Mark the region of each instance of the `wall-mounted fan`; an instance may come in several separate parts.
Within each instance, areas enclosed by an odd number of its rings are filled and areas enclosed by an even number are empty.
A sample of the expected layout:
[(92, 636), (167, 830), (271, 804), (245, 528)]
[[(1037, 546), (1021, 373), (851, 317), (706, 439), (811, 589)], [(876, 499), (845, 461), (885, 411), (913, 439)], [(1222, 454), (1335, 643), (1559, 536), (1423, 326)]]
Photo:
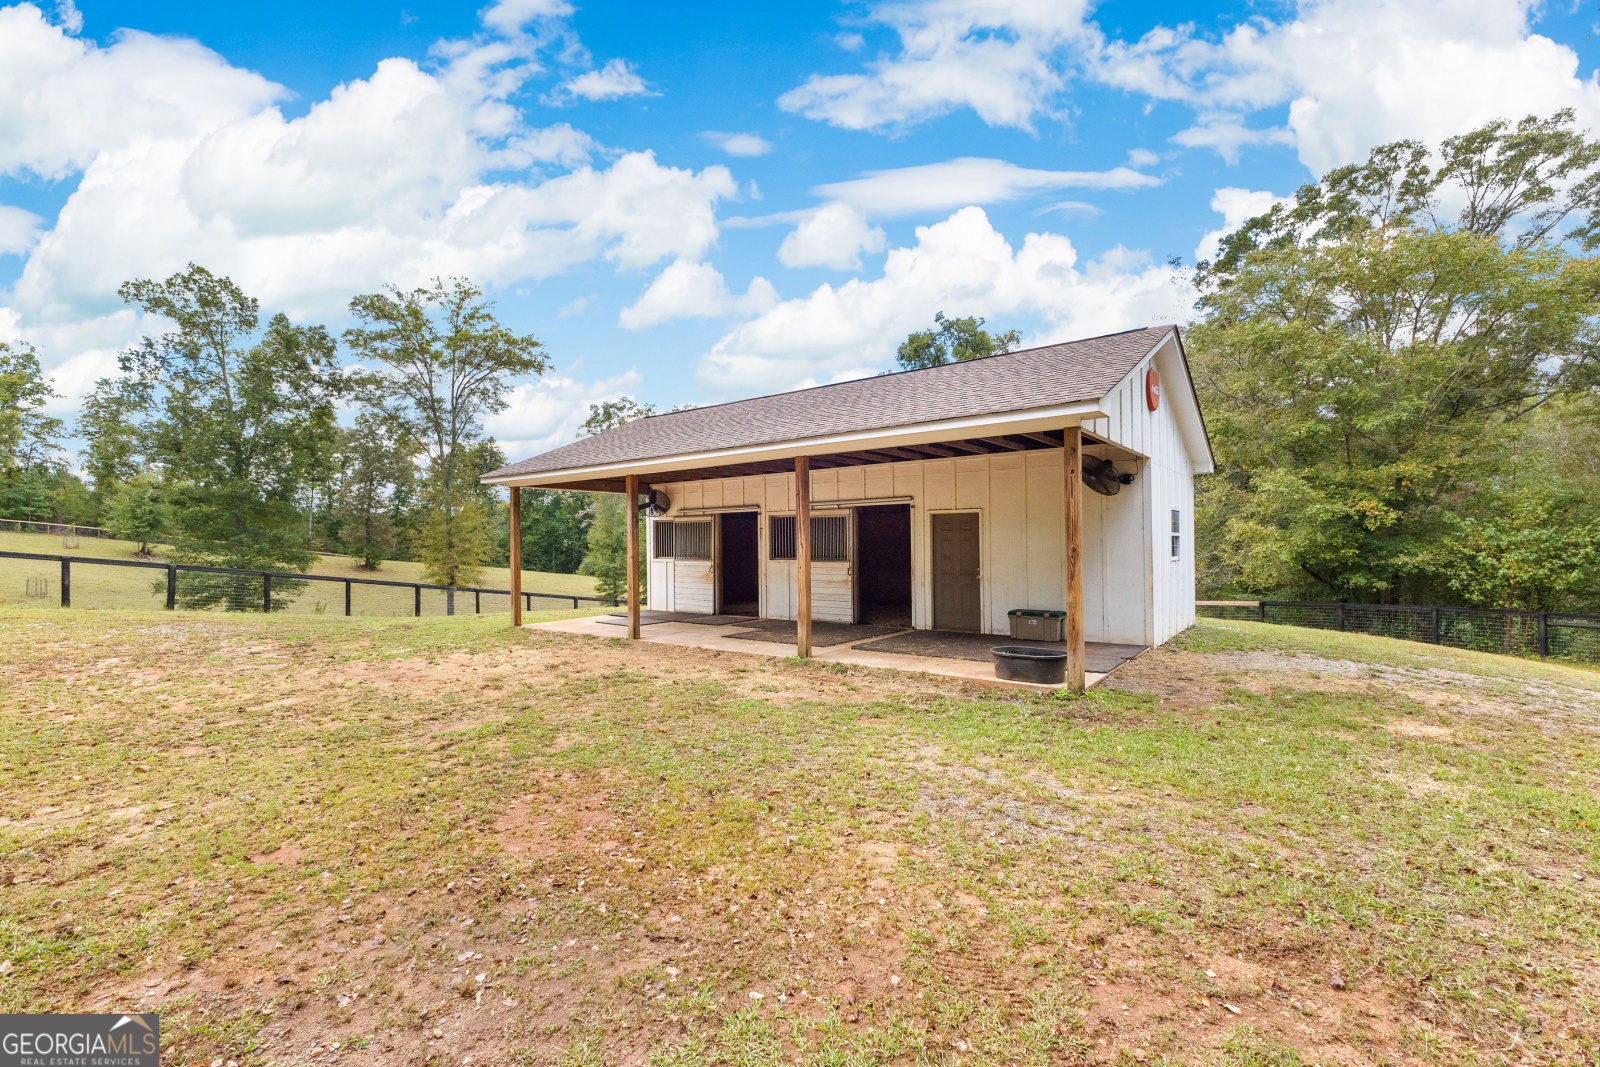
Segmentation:
[(1095, 492), (1108, 496), (1116, 495), (1123, 485), (1130, 484), (1134, 477), (1130, 474), (1119, 474), (1111, 461), (1085, 455), (1083, 459), (1082, 481)]
[(650, 517), (659, 517), (666, 514), (670, 506), (670, 501), (668, 497), (662, 490), (654, 488), (647, 490), (641, 503), (641, 510)]

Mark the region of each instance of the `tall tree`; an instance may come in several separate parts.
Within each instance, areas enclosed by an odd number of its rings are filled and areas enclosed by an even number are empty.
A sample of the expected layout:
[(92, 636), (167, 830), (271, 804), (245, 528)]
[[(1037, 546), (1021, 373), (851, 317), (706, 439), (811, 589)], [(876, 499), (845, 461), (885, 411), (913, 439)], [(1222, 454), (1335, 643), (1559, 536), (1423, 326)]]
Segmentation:
[(340, 538), (349, 551), (360, 559), (364, 568), (374, 571), (382, 560), (392, 559), (396, 548), (396, 502), (414, 481), (417, 443), (406, 427), (380, 411), (369, 410), (359, 413), (352, 427), (341, 431), (336, 465), (341, 473), (336, 500), (337, 513), (341, 521)]
[(34, 349), (27, 345), (12, 346), (0, 341), (0, 513), (6, 517), (45, 520), (58, 519), (62, 492), (74, 478), (57, 455), (62, 421), (45, 413), (46, 404), (57, 396), (42, 371)]
[(42, 371), (35, 352), (31, 346), (13, 346), (0, 341), (0, 475), (10, 476), (28, 468), (44, 464), (59, 447), (58, 436), (63, 429), (62, 421), (46, 414), (45, 405), (57, 395)]
[(533, 489), (524, 489), (521, 495), (523, 515), (522, 522), (523, 566), (529, 570), (559, 573), (577, 573), (588, 551), (588, 539), (594, 514), (595, 498), (589, 493)]
[[(620, 599), (626, 592), (627, 568), (626, 559), (626, 502), (617, 494), (597, 494), (594, 498), (586, 535), (586, 549), (578, 572), (596, 578), (599, 596)], [(580, 437), (594, 435), (655, 413), (655, 407), (625, 396), (616, 400), (590, 405), (588, 417), (579, 432)], [(642, 551), (640, 555), (641, 588), (647, 569)]]
[[(118, 289), (124, 300), (173, 323), (174, 329), (123, 354), (124, 374), (152, 383), (151, 403), (141, 429), (149, 456), (165, 474), (175, 527), (174, 558), (180, 561), (252, 569), (306, 569), (315, 557), (306, 543), (300, 505), (306, 486), (324, 478), (336, 439), (334, 402), (342, 387), (335, 342), (321, 326), (296, 326), (279, 313), (258, 333), (259, 305), (231, 281), (193, 264), (163, 281), (134, 280)], [(179, 593), (191, 606), (260, 607), (247, 585), (226, 577), (186, 574)], [(280, 589), (283, 599), (297, 591), (286, 583)]]
[(124, 374), (99, 380), (93, 390), (85, 399), (76, 427), (76, 434), (88, 443), (81, 457), (84, 469), (89, 477), (96, 506), (101, 509), (108, 507), (119, 486), (132, 479), (147, 467), (140, 417), (151, 407), (153, 383), (140, 375)]
[(353, 352), (369, 364), (361, 379), (364, 395), (407, 428), (421, 446), (427, 465), (421, 544), (426, 573), (432, 581), (451, 586), (473, 584), (492, 548), (489, 518), (481, 501), (472, 449), (485, 441), (483, 419), (506, 408), (504, 394), (513, 378), (546, 370), (541, 344), (535, 338), (516, 334), (499, 323), (482, 291), (464, 279), (436, 279), (431, 286), (405, 291), (393, 287), (352, 299), (349, 310), (363, 325), (346, 331), (345, 338)]
[(1010, 351), (1020, 342), (1021, 332), (1016, 330), (993, 334), (983, 329), (986, 319), (979, 317), (948, 319), (941, 310), (935, 314), (935, 328), (914, 332), (898, 347), (897, 361), (903, 369), (920, 369), (979, 358)]
[(144, 472), (116, 485), (103, 509), (103, 524), (115, 537), (136, 542), (138, 555), (149, 555), (152, 545), (166, 533), (170, 519), (162, 485), (152, 474)]
[[(1463, 534), (1459, 518), (1509, 506), (1504, 493), (1519, 491), (1505, 464), (1531, 414), (1577, 388), (1600, 345), (1600, 265), (1560, 242), (1591, 240), (1597, 145), (1570, 131), (1570, 113), (1492, 125), (1442, 144), (1438, 170), (1425, 146), (1411, 141), (1378, 147), (1363, 164), (1339, 168), (1239, 229), (1198, 273), (1208, 318), (1189, 332), (1188, 348), (1220, 463), (1219, 474), (1201, 489), (1201, 525), (1217, 535), (1201, 568), (1219, 589), (1397, 601), (1483, 599), (1483, 582), (1452, 581), (1446, 548)], [(1498, 535), (1483, 527), (1478, 533), (1485, 550)], [(1455, 218), (1446, 218), (1445, 204), (1465, 204)]]

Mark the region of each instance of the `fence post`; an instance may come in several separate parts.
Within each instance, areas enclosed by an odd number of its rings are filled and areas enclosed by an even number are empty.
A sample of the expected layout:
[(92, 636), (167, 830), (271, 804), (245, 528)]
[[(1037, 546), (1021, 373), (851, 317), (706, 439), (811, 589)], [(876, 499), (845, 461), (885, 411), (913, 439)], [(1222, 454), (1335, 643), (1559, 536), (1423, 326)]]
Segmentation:
[(346, 578), (344, 585), (344, 613), (348, 618), (352, 613), (352, 582)]
[(577, 596), (572, 597), (573, 607), (574, 611), (578, 609), (579, 605)]
[(177, 581), (177, 565), (169, 565), (167, 569), (166, 596), (166, 609), (175, 611), (176, 605)]
[(448, 587), (446, 591), (447, 599), (447, 616), (455, 616), (455, 588), (453, 585)]
[(1258, 601), (1258, 621), (1265, 623), (1266, 621), (1266, 601)]
[(1440, 644), (1440, 614), (1438, 606), (1430, 607), (1430, 621), (1429, 638), (1430, 642), (1436, 645)]
[(474, 611), (475, 615), (481, 614), (481, 590), (474, 590), (475, 604)]
[(71, 606), (71, 589), (70, 562), (66, 559), (62, 559), (60, 567), (60, 601), (61, 607), (66, 608)]
[(1539, 612), (1537, 620), (1537, 635), (1538, 655), (1542, 658), (1547, 658), (1549, 654), (1548, 635), (1548, 612)]
[(270, 614), (271, 610), (271, 574), (263, 574), (263, 594), (262, 609), (264, 613)]
[(1341, 601), (1337, 603), (1337, 630), (1343, 632), (1346, 628), (1346, 620), (1345, 603)]
[(422, 589), (420, 584), (414, 585), (414, 617), (420, 617), (422, 613)]

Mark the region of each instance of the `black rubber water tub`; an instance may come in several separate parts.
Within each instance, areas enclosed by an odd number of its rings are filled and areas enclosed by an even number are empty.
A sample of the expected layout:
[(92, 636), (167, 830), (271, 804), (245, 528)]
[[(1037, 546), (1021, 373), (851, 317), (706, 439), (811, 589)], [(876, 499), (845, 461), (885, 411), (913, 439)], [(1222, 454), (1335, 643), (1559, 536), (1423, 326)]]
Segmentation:
[(996, 678), (1043, 684), (1059, 684), (1065, 681), (1067, 653), (1058, 649), (1013, 645), (992, 647)]

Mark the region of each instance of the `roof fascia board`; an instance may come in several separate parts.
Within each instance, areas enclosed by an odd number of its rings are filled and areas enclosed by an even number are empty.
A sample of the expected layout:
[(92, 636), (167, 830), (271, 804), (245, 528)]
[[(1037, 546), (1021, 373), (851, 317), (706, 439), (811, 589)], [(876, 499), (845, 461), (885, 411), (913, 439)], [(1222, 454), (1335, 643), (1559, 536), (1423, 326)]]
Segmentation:
[(860, 451), (878, 447), (932, 443), (954, 436), (971, 436), (980, 429), (987, 435), (1049, 429), (1108, 416), (1099, 406), (1103, 397), (1076, 403), (883, 429), (876, 429), (738, 448), (714, 450), (624, 462), (480, 479), (486, 484), (526, 487), (537, 487), (549, 483), (637, 474), (643, 476), (653, 473), (775, 459), (822, 455), (842, 451)]
[(1172, 355), (1162, 373), (1164, 377), (1171, 378), (1173, 369), (1179, 372), (1186, 388), (1182, 390), (1163, 391), (1164, 395), (1170, 392), (1179, 393), (1174, 399), (1174, 414), (1189, 454), (1191, 474), (1209, 474), (1215, 470), (1215, 461), (1197, 394), (1180, 338), (1175, 330), (1158, 348), (1156, 358), (1161, 361), (1160, 348), (1171, 342)]

